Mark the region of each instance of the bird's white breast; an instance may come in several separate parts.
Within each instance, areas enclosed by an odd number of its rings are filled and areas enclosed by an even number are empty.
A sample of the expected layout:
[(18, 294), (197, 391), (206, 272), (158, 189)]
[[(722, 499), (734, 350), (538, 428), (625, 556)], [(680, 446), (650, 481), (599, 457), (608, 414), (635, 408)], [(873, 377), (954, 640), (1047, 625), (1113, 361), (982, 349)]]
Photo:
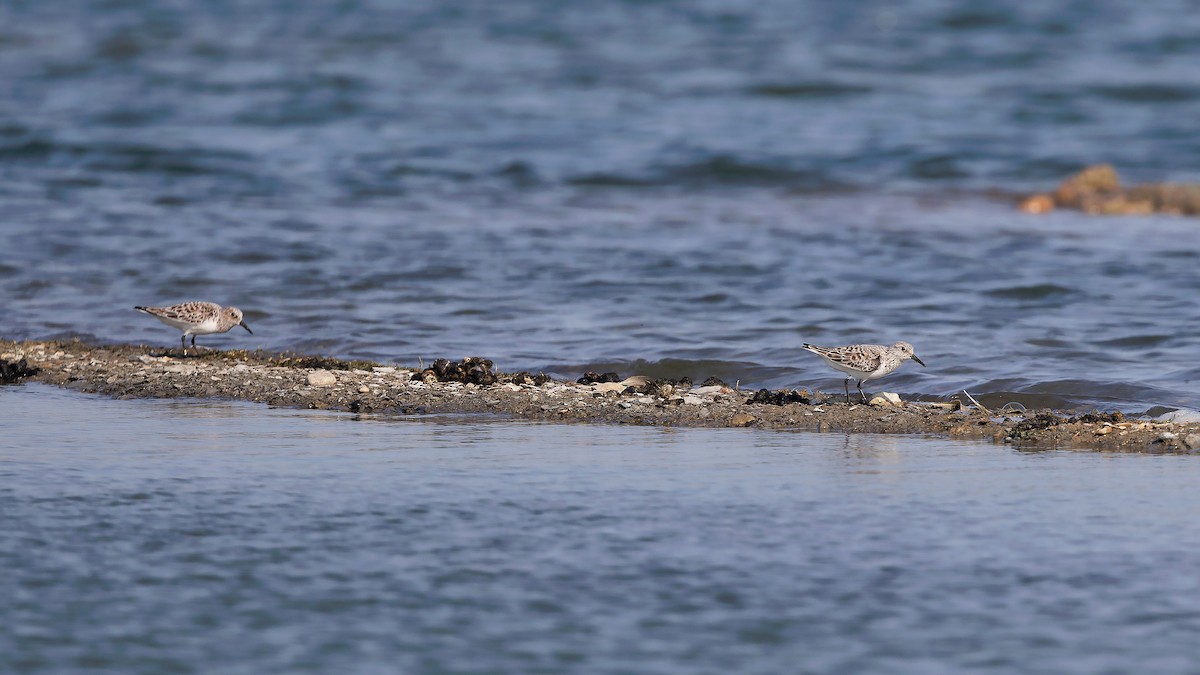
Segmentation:
[(219, 325), (219, 317), (214, 315), (208, 318), (191, 328), (188, 332), (199, 335), (221, 332)]

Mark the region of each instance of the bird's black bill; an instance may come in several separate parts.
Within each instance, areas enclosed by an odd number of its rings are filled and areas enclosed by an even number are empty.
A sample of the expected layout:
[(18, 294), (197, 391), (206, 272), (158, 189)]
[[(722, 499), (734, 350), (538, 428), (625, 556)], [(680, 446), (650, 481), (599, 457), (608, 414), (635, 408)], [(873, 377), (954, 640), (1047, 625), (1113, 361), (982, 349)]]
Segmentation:
[(923, 367), (926, 367), (926, 364), (920, 359), (914, 355), (912, 359)]
[(249, 333), (253, 335), (253, 333), (246, 323), (242, 321), (238, 324), (242, 327)]

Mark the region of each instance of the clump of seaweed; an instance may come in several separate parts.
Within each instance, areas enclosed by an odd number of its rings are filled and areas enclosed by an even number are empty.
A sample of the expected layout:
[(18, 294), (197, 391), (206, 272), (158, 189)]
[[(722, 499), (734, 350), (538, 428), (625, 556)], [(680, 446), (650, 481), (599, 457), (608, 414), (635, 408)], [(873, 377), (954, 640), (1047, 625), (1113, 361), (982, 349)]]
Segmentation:
[(1093, 412), (1071, 417), (1066, 421), (1069, 423), (1086, 423), (1099, 424), (1106, 423), (1117, 424), (1126, 421), (1124, 415), (1120, 412), (1104, 413)]
[(1068, 422), (1069, 420), (1050, 413), (1040, 413), (1032, 417), (1026, 419), (1014, 426), (1008, 435), (1008, 438), (1014, 440), (1020, 440), (1034, 437), (1038, 431), (1053, 427)]
[(428, 383), (441, 382), (457, 382), (481, 385), (489, 385), (499, 383), (508, 383), (540, 386), (550, 381), (550, 377), (541, 372), (536, 375), (526, 371), (510, 374), (495, 371), (493, 361), (482, 357), (467, 357), (458, 362), (442, 359), (435, 360), (431, 366), (413, 375), (412, 379)]
[(36, 375), (39, 370), (35, 367), (30, 367), (25, 358), (15, 362), (10, 362), (0, 358), (0, 383), (5, 384), (14, 383), (22, 379)]
[(365, 360), (353, 360), (349, 361), (320, 356), (295, 356), (285, 355), (271, 359), (272, 365), (297, 368), (335, 370), (369, 370), (382, 364)]
[(692, 381), (690, 377), (684, 376), (676, 380), (665, 378), (653, 378), (643, 375), (636, 375), (623, 379), (620, 374), (615, 372), (608, 372), (601, 374), (589, 370), (576, 383), (584, 385), (615, 383), (625, 388), (610, 391), (617, 391), (621, 395), (643, 394), (665, 398), (671, 398), (692, 388)]
[(535, 376), (527, 371), (522, 371), (508, 376), (501, 375), (501, 381), (506, 381), (515, 384), (523, 384), (540, 386), (550, 381), (550, 377), (543, 373), (539, 373)]
[(470, 383), (480, 385), (490, 385), (499, 381), (497, 374), (493, 372), (493, 364), (491, 360), (480, 357), (467, 357), (456, 363), (446, 359), (436, 359), (431, 366), (415, 374), (412, 379), (421, 380), (427, 383), (440, 382), (453, 382)]
[(684, 378), (684, 381), (674, 381), (667, 379), (653, 379), (641, 384), (634, 384), (627, 388), (623, 393), (638, 393), (665, 398), (672, 398), (681, 390), (686, 390), (690, 385), (690, 381), (685, 383), (688, 378)]
[(811, 404), (811, 399), (807, 396), (807, 392), (782, 390), (778, 391), (772, 391), (764, 388), (759, 390), (753, 394), (748, 403), (753, 404), (757, 403), (762, 404), (781, 406), (793, 403)]
[(620, 382), (624, 379), (616, 372), (608, 372), (601, 374), (591, 371), (587, 371), (582, 377), (577, 380), (578, 384), (586, 385), (600, 383), (613, 383)]

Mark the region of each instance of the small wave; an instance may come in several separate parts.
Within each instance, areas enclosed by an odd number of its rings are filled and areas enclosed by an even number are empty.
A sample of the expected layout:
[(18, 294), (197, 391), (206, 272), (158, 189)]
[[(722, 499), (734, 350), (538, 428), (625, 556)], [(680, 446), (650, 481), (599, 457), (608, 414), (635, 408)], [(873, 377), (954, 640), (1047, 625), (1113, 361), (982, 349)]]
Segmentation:
[(1027, 388), (1029, 393), (1065, 396), (1089, 405), (1102, 404), (1120, 404), (1127, 405), (1132, 402), (1148, 403), (1169, 400), (1171, 392), (1155, 386), (1121, 381), (1072, 380), (1042, 381)]
[(161, 173), (177, 175), (220, 175), (247, 178), (253, 176), (249, 166), (252, 158), (245, 154), (227, 151), (193, 148), (169, 148), (138, 144), (106, 143), (63, 143), (35, 137), (8, 144), (0, 144), (0, 160), (54, 161), (63, 160), (93, 170), (141, 173)]
[(790, 167), (783, 165), (753, 162), (727, 155), (719, 155), (692, 163), (670, 166), (647, 175), (627, 175), (607, 173), (586, 174), (568, 179), (569, 184), (581, 186), (612, 187), (652, 187), (676, 185), (784, 186), (800, 190), (829, 191), (847, 188), (823, 171)]
[(942, 17), (938, 23), (944, 28), (955, 30), (974, 30), (988, 28), (1006, 27), (1013, 24), (1013, 17), (1010, 13), (987, 9), (969, 8), (963, 8), (952, 12)]
[(969, 172), (961, 167), (957, 158), (950, 155), (936, 155), (915, 159), (908, 164), (906, 171), (912, 177), (925, 180), (941, 180), (963, 178), (970, 176)]
[(1073, 348), (1075, 345), (1071, 342), (1063, 340), (1050, 338), (1033, 338), (1025, 340), (1025, 344), (1038, 347), (1060, 349)]
[(1077, 408), (1083, 404), (1075, 398), (1057, 395), (1006, 391), (993, 391), (980, 393), (972, 390), (972, 396), (990, 410), (998, 412), (1010, 404), (1017, 404), (1028, 410), (1064, 410)]
[(651, 187), (657, 183), (649, 179), (609, 173), (599, 172), (573, 177), (567, 180), (568, 184), (584, 187)]
[(764, 84), (749, 87), (746, 91), (749, 95), (773, 98), (800, 99), (812, 99), (843, 98), (871, 93), (875, 89), (867, 86), (824, 81)]
[(527, 162), (521, 161), (513, 161), (506, 164), (494, 172), (496, 176), (511, 181), (515, 186), (527, 187), (537, 185), (542, 182), (540, 177), (534, 167)]
[(1153, 402), (1167, 400), (1170, 393), (1153, 386), (1120, 381), (1099, 381), (1074, 379), (1043, 381), (1004, 379), (987, 382), (968, 388), (972, 395), (986, 406), (997, 411), (1009, 402), (1018, 403), (1031, 410), (1040, 409), (1079, 410), (1099, 407), (1107, 409), (1116, 406), (1127, 411), (1137, 409), (1139, 404), (1148, 405)]
[(1078, 172), (1081, 168), (1080, 163), (1072, 158), (1038, 156), (1034, 158), (1015, 160), (1004, 168), (997, 171), (992, 175), (998, 177), (1011, 178), (1023, 181), (1035, 181), (1040, 183), (1055, 184), (1064, 177)]
[(1132, 52), (1145, 54), (1157, 57), (1162, 54), (1188, 54), (1200, 51), (1200, 38), (1193, 34), (1173, 34), (1154, 38), (1128, 46), (1127, 49)]
[(19, 48), (27, 47), (34, 44), (35, 40), (32, 36), (22, 33), (5, 30), (0, 32), (0, 49)]
[(1093, 342), (1092, 345), (1121, 348), (1127, 348), (1150, 347), (1157, 346), (1176, 337), (1169, 335), (1155, 335), (1138, 335)]
[(784, 184), (797, 185), (829, 182), (827, 178), (821, 171), (796, 169), (780, 166), (747, 162), (731, 156), (721, 155), (704, 161), (680, 166), (666, 172), (668, 176), (690, 182), (710, 182), (740, 184), (744, 183), (759, 184)]
[(393, 177), (402, 177), (413, 176), (442, 178), (455, 181), (467, 181), (472, 179), (476, 176), (468, 172), (409, 164), (396, 164), (386, 170), (387, 175)]
[(98, 113), (91, 118), (94, 123), (102, 126), (123, 127), (133, 128), (149, 126), (169, 118), (172, 110), (166, 106), (141, 108), (127, 107), (120, 107)]
[(1032, 285), (998, 288), (983, 292), (986, 295), (997, 298), (1019, 300), (1039, 300), (1076, 293), (1074, 289), (1053, 284), (1038, 284)]
[(1112, 85), (1092, 86), (1088, 91), (1097, 96), (1113, 101), (1133, 103), (1180, 103), (1200, 100), (1200, 87), (1157, 83), (1146, 84)]
[(235, 117), (236, 123), (262, 127), (322, 126), (337, 120), (358, 116), (367, 110), (366, 106), (356, 98), (340, 94), (329, 97), (320, 96), (310, 97), (300, 96), (295, 100), (289, 99), (276, 105), (259, 107)]
[(50, 156), (60, 147), (43, 139), (30, 138), (7, 144), (0, 144), (0, 159), (10, 160), (33, 159), (40, 159)]

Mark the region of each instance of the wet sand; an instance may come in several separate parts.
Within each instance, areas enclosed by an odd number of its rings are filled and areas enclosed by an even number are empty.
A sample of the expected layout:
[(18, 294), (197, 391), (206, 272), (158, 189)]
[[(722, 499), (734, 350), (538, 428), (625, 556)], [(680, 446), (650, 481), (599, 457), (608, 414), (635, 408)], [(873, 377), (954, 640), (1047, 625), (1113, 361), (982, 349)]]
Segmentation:
[(493, 373), (489, 361), (444, 362), (423, 371), (367, 362), (261, 352), (205, 350), (185, 355), (179, 351), (139, 345), (90, 345), (80, 342), (16, 342), (0, 340), (0, 359), (12, 364), (24, 359), (35, 374), (22, 378), (117, 398), (207, 398), (261, 402), (271, 406), (388, 414), (492, 414), (530, 420), (683, 427), (752, 427), (851, 433), (925, 434), (959, 438), (984, 438), (1025, 448), (1086, 448), (1109, 451), (1162, 452), (1200, 452), (1200, 424), (1178, 424), (1126, 419), (1119, 413), (1096, 413), (1071, 417), (1051, 411), (1027, 411), (1021, 416), (1004, 416), (972, 406), (915, 402), (860, 404), (845, 402), (841, 392), (757, 392), (716, 384), (693, 386), (631, 378), (622, 382), (576, 383), (527, 374)]

